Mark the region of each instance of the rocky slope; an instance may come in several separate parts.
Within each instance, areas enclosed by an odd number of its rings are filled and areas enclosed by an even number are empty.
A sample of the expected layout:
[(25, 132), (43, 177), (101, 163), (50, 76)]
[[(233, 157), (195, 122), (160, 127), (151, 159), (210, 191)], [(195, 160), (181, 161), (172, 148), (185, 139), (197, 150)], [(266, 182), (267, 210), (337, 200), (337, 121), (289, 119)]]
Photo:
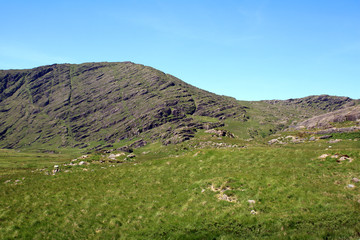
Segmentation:
[(302, 98), (295, 99), (281, 100), (269, 100), (263, 101), (273, 105), (286, 106), (290, 106), (295, 107), (299, 110), (304, 109), (308, 112), (312, 109), (315, 112), (320, 112), (322, 111), (329, 112), (344, 108), (355, 105), (356, 103), (354, 100), (348, 97), (343, 97), (324, 95), (317, 95), (313, 96), (310, 96)]
[(337, 123), (349, 121), (349, 122), (353, 122), (353, 126), (358, 124), (356, 123), (360, 121), (360, 105), (356, 105), (356, 106), (349, 107), (328, 113), (313, 117), (307, 120), (301, 122), (296, 125), (296, 129), (302, 129), (307, 128), (305, 129), (322, 128), (330, 128), (332, 127), (332, 123)]
[(245, 101), (238, 101), (233, 98), (218, 95), (196, 88), (170, 75), (149, 67), (129, 62), (109, 63), (58, 64), (25, 70), (0, 70), (0, 148), (17, 148), (27, 146), (38, 146), (49, 145), (53, 147), (85, 147), (92, 148), (120, 142), (124, 140), (130, 140), (133, 147), (142, 146), (148, 142), (160, 140), (165, 144), (176, 143), (191, 139), (198, 129), (210, 129), (224, 126), (237, 135), (245, 138), (268, 135), (314, 116), (355, 105), (356, 101), (349, 98), (323, 95), (282, 101), (278, 100), (249, 102)]
[[(191, 86), (172, 76), (149, 67), (128, 62), (121, 63), (89, 63), (78, 65), (65, 64), (40, 67), (28, 70), (6, 70), (0, 71), (0, 118), (2, 122), (0, 126), (0, 147), (11, 148), (37, 144), (49, 144), (55, 146), (69, 146), (84, 147), (93, 142), (99, 141), (113, 143), (117, 141), (142, 135), (147, 136), (152, 139), (161, 139), (167, 143), (183, 141), (192, 136), (196, 128), (209, 128), (221, 125), (221, 120), (228, 118), (233, 118), (241, 121), (246, 118), (246, 112), (244, 107), (232, 98), (216, 95)], [(207, 123), (199, 120), (202, 116), (212, 117), (218, 119), (219, 123)]]

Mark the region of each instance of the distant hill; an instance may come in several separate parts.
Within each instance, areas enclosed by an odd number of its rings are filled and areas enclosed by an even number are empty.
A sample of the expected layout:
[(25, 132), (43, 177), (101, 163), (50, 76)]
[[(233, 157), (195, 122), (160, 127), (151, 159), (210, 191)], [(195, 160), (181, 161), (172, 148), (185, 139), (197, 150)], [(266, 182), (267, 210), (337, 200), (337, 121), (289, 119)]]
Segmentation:
[(328, 113), (316, 116), (301, 122), (296, 125), (297, 130), (298, 129), (308, 129), (319, 128), (319, 129), (332, 127), (332, 123), (350, 122), (354, 122), (353, 126), (354, 125), (359, 125), (355, 123), (360, 121), (360, 105), (355, 105), (357, 106), (353, 106), (344, 108)]
[(270, 134), (296, 123), (317, 115), (355, 105), (356, 101), (349, 98), (323, 95), (297, 99), (248, 102), (238, 101), (231, 97), (221, 96), (205, 91), (190, 85), (173, 76), (162, 72), (153, 68), (129, 62), (113, 63), (58, 64), (25, 70), (0, 70), (0, 147), (7, 148), (48, 145), (55, 147), (89, 147), (103, 146), (130, 139), (144, 139), (148, 141), (161, 141), (165, 144), (181, 142), (192, 138), (197, 130), (214, 128), (223, 126), (228, 127), (243, 137), (254, 136), (254, 132), (263, 129), (264, 134)]

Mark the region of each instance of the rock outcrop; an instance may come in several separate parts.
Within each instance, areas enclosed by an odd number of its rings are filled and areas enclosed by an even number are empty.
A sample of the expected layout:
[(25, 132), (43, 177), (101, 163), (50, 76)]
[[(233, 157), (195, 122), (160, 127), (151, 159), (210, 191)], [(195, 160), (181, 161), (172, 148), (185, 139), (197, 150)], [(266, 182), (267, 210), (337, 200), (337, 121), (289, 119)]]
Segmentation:
[[(307, 128), (305, 129), (320, 128), (330, 128), (332, 123), (340, 122), (351, 121), (355, 122), (360, 120), (360, 105), (356, 105), (356, 106), (349, 107), (328, 113), (317, 116), (314, 117), (304, 121), (297, 124), (295, 128), (298, 129), (302, 129)], [(354, 125), (358, 124), (359, 123), (354, 123)], [(335, 128), (333, 131), (336, 132)], [(333, 133), (331, 132), (326, 132), (329, 133)], [(350, 131), (353, 129), (349, 129)], [(346, 130), (345, 128), (344, 131)]]

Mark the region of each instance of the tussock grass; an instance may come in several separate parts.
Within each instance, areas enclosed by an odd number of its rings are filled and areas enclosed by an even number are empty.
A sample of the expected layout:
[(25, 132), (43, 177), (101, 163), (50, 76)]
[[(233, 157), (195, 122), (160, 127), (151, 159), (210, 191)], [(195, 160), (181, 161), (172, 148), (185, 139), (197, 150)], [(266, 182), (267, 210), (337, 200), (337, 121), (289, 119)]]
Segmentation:
[[(360, 230), (360, 201), (359, 183), (353, 183), (351, 178), (360, 177), (360, 154), (358, 142), (344, 140), (335, 144), (329, 150), (329, 144), (325, 141), (280, 146), (254, 145), (249, 144), (246, 148), (210, 149), (195, 149), (191, 147), (192, 142), (164, 147), (153, 143), (135, 151), (136, 157), (132, 162), (117, 164), (93, 164), (86, 166), (77, 166), (67, 169), (62, 166), (62, 171), (54, 175), (46, 175), (42, 172), (20, 171), (10, 172), (0, 176), (0, 239), (22, 238), (41, 239), (239, 239), (358, 239)], [(317, 157), (324, 153), (333, 154), (337, 153), (350, 155), (355, 161), (338, 163), (332, 158), (321, 159)], [(237, 200), (232, 202), (219, 199), (219, 193)], [(64, 161), (60, 154), (54, 162)], [(349, 188), (348, 184), (353, 184), (355, 188)], [(252, 199), (256, 203), (248, 203)], [(19, 153), (11, 152), (14, 156)]]

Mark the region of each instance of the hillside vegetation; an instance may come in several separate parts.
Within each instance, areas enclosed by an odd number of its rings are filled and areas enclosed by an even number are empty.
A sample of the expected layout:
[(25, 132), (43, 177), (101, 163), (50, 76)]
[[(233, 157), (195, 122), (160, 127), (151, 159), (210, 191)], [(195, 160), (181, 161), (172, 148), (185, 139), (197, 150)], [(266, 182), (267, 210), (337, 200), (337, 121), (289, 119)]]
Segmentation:
[(220, 96), (194, 87), (170, 75), (149, 67), (129, 62), (120, 63), (88, 63), (77, 65), (65, 64), (45, 66), (27, 70), (0, 70), (0, 117), (2, 121), (0, 128), (0, 147), (6, 148), (41, 147), (45, 145), (52, 148), (67, 147), (99, 149), (110, 144), (121, 148), (126, 142), (144, 139), (143, 144), (160, 140), (165, 144), (181, 142), (192, 138), (197, 130), (224, 127), (233, 131), (238, 137), (245, 138), (263, 137), (288, 127), (297, 120), (303, 120), (313, 116), (354, 105), (355, 101), (349, 98), (330, 96), (313, 96), (301, 99), (262, 101), (254, 102), (238, 101), (230, 97)]
[(306, 239), (360, 239), (360, 141), (359, 100), (342, 97), (324, 95), (285, 100), (241, 101), (229, 97), (216, 95), (192, 86), (170, 75), (149, 67), (128, 62), (118, 63), (87, 63), (78, 65), (66, 64), (46, 66), (28, 70), (0, 70), (0, 227), (0, 239)]
[[(149, 67), (126, 62), (124, 63), (93, 63), (78, 65), (56, 65), (41, 67), (30, 70), (0, 72), (1, 85), (0, 90), (0, 117), (5, 121), (0, 128), (1, 143), (2, 147), (20, 147), (37, 144), (45, 144), (57, 146), (75, 146), (86, 147), (89, 143), (103, 141), (110, 143), (147, 133), (153, 139), (161, 138), (165, 139), (181, 131), (175, 132), (180, 128), (196, 126), (200, 122), (195, 120), (190, 116), (206, 116), (221, 119), (230, 117), (240, 120), (245, 119), (245, 109), (233, 98), (219, 96), (193, 87), (172, 76)], [(166, 130), (156, 131), (155, 129), (169, 122)]]

